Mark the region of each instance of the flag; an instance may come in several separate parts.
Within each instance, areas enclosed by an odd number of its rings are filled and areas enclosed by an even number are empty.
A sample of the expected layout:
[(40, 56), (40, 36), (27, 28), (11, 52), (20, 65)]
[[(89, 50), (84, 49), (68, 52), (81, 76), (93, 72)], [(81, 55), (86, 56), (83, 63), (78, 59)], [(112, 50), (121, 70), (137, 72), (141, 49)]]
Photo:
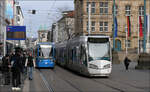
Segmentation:
[(139, 18), (139, 33), (140, 37), (143, 37), (143, 33), (142, 20), (140, 15)]
[(130, 20), (130, 16), (127, 16), (127, 23), (128, 33), (128, 37), (131, 36), (131, 25)]
[(118, 28), (117, 19), (115, 16), (114, 26), (115, 24), (114, 32), (115, 30), (114, 37), (117, 37), (117, 33), (118, 29), (117, 26)]

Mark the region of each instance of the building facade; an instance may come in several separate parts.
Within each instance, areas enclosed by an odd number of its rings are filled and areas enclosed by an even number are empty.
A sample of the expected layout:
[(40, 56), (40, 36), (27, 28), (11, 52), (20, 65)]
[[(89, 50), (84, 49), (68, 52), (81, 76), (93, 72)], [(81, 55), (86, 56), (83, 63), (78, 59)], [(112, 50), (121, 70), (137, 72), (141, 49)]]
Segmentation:
[(4, 36), (3, 35), (3, 31), (6, 25), (5, 24), (5, 2), (6, 1), (2, 0), (0, 2), (0, 51), (1, 51), (0, 55), (3, 55), (3, 42)]
[(57, 23), (53, 24), (52, 29), (53, 37), (53, 41), (57, 43), (57, 42), (61, 43), (59, 42), (63, 42), (73, 38), (74, 36), (74, 32), (75, 34), (74, 29), (74, 11), (64, 11), (65, 12), (62, 12), (63, 16), (59, 21), (58, 19)]
[[(91, 6), (91, 15), (90, 13), (91, 19), (91, 23), (90, 27), (91, 29), (90, 33), (91, 35), (100, 34), (110, 36), (112, 40), (111, 43), (112, 45), (113, 43), (113, 23), (114, 25), (113, 18), (113, 0), (76, 0), (74, 1), (75, 5), (75, 34), (78, 35), (87, 35), (88, 33), (88, 13), (89, 8), (88, 6), (90, 2)], [(115, 48), (118, 50), (125, 50), (126, 45), (128, 48), (129, 49), (137, 49), (138, 45), (138, 39), (139, 21), (139, 16), (141, 16), (142, 23), (144, 24), (144, 0), (115, 0), (116, 9), (115, 11), (117, 22), (117, 36), (115, 39)], [(150, 0), (146, 0), (146, 14), (149, 15), (150, 15)], [(130, 21), (130, 31), (131, 35), (128, 37), (127, 38), (127, 44), (125, 44), (126, 42), (126, 30), (128, 30), (128, 21)], [(139, 39), (142, 41), (143, 40), (143, 36)], [(128, 18), (129, 17), (131, 18)]]
[(49, 40), (47, 38), (49, 37), (47, 37), (48, 35), (49, 30), (38, 30), (38, 42), (47, 42)]

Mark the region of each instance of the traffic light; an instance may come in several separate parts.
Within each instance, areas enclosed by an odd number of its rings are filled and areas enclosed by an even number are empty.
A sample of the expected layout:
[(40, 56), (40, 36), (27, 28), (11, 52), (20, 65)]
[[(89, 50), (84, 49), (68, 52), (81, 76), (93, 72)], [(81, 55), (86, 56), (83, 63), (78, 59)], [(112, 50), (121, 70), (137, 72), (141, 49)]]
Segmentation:
[(32, 10), (32, 14), (36, 14), (36, 10)]

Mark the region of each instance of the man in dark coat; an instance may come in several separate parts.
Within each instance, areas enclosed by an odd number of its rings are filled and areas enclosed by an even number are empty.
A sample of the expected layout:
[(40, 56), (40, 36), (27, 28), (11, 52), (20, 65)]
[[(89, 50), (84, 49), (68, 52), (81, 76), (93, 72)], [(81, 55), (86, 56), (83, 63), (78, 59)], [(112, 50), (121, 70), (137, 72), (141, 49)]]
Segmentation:
[(127, 56), (126, 55), (124, 62), (126, 70), (128, 70), (129, 65), (131, 61), (130, 58), (129, 60)]
[(15, 55), (13, 57), (13, 61), (11, 61), (12, 63), (12, 82), (13, 86), (12, 89), (15, 90), (20, 90), (19, 85), (20, 87), (21, 82), (21, 78), (19, 77), (21, 77), (22, 65), (22, 59), (20, 53), (21, 55), (21, 50), (20, 49), (16, 49), (15, 51)]
[(2, 69), (4, 76), (5, 81), (5, 85), (9, 85), (10, 83), (10, 68), (11, 66), (9, 56), (7, 53), (2, 59)]

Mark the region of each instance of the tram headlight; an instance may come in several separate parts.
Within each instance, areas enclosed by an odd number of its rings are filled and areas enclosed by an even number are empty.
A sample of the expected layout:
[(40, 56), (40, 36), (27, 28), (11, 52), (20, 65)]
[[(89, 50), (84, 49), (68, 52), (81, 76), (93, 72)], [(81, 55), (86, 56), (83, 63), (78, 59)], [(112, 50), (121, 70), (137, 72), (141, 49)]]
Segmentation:
[(89, 64), (89, 68), (96, 69), (98, 69), (98, 66), (93, 64)]
[(110, 68), (111, 65), (109, 64), (105, 64), (107, 65), (104, 65), (103, 69), (104, 67), (104, 69), (109, 68)]

